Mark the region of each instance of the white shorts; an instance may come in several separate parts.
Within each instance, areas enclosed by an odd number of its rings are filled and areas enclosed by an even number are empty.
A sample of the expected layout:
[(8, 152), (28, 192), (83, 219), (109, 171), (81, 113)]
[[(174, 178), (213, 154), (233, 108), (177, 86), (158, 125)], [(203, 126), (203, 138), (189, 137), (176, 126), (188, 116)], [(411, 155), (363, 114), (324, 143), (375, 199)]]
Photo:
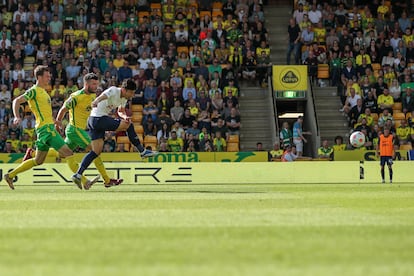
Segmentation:
[(302, 139), (295, 139), (294, 137), (293, 142), (295, 144), (297, 152), (303, 152), (303, 143)]

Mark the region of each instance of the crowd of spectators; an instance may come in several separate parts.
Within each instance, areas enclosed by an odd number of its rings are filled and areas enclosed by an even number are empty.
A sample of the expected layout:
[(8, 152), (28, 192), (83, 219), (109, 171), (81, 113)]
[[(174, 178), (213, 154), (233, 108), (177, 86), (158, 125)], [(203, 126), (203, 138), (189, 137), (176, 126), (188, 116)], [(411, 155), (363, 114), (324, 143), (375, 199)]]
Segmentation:
[[(355, 5), (351, 6), (346, 6), (347, 1), (315, 1), (298, 0), (296, 4), (288, 29), (289, 35), (289, 44), (287, 60), (288, 65), (293, 53), (296, 64), (304, 64), (308, 66), (308, 73), (315, 86), (320, 64), (329, 64), (329, 85), (337, 87), (341, 98), (341, 111), (349, 122), (350, 131), (361, 131), (366, 134), (367, 140), (364, 149), (373, 149), (378, 141), (379, 134), (385, 126), (389, 128), (396, 138), (395, 149), (411, 149), (414, 138), (414, 126), (411, 119), (414, 114), (414, 96), (412, 95), (414, 87), (414, 25), (410, 16), (411, 2), (398, 0), (392, 1), (376, 0), (370, 1), (354, 1)], [(345, 148), (342, 144), (335, 143), (338, 149)], [(343, 141), (340, 136), (336, 141)], [(320, 79), (319, 86), (324, 82)]]
[[(37, 65), (48, 65), (52, 73), (52, 82), (49, 90), (54, 116), (68, 95), (83, 86), (82, 79), (87, 72), (95, 72), (100, 77), (100, 92), (111, 86), (117, 86), (126, 78), (134, 78), (138, 87), (134, 97), (128, 104), (130, 111), (134, 105), (143, 105), (142, 118), (134, 123), (143, 126), (145, 136), (157, 136), (157, 146), (159, 151), (226, 151), (226, 138), (231, 134), (238, 135), (240, 127), (240, 117), (238, 105), (240, 94), (240, 83), (243, 79), (254, 81), (258, 78), (261, 85), (266, 85), (270, 53), (267, 30), (264, 25), (263, 3), (259, 0), (234, 0), (218, 1), (168, 0), (163, 1), (127, 0), (106, 1), (98, 0), (79, 0), (27, 1), (2, 1), (0, 20), (0, 151), (5, 153), (24, 152), (29, 147), (33, 147), (36, 139), (33, 115), (27, 107), (21, 110), (25, 118), (20, 126), (13, 125), (11, 106), (12, 100), (34, 84), (33, 68)], [(116, 145), (116, 137), (123, 133), (108, 133), (104, 151), (125, 151), (125, 147)]]

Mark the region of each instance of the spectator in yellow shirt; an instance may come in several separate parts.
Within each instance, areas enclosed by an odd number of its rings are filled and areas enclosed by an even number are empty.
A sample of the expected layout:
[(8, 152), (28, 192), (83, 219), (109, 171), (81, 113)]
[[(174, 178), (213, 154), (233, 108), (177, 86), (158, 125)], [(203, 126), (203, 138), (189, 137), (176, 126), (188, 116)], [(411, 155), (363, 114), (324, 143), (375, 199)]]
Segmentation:
[(347, 96), (351, 96), (350, 89), (353, 88), (355, 92), (355, 94), (359, 95), (362, 99), (363, 96), (362, 93), (360, 86), (357, 82), (352, 79), (349, 79), (347, 83)]
[(331, 159), (332, 157), (333, 152), (334, 152), (333, 148), (329, 146), (329, 144), (328, 140), (324, 139), (322, 143), (322, 146), (318, 148), (318, 157), (322, 159)]
[(412, 129), (408, 126), (407, 121), (407, 120), (403, 119), (405, 120), (401, 120), (401, 124), (396, 130), (396, 135), (398, 142), (399, 145), (411, 145), (411, 143), (410, 141)]
[(367, 125), (367, 126), (372, 127), (373, 127), (374, 123), (374, 119), (371, 114), (371, 110), (368, 106), (366, 109), (365, 107), (365, 112), (359, 116), (357, 121), (359, 125), (361, 123), (362, 119), (366, 119)]
[(323, 26), (322, 21), (319, 21), (316, 26), (315, 26), (313, 30), (314, 32), (314, 41), (318, 42), (319, 44), (324, 45), (326, 44), (326, 28)]
[(335, 153), (336, 152), (341, 151), (345, 151), (346, 149), (346, 145), (347, 144), (343, 143), (343, 139), (342, 136), (336, 136), (335, 139), (335, 143), (332, 147)]
[(360, 50), (359, 54), (356, 57), (356, 64), (357, 66), (361, 66), (362, 64), (362, 60), (364, 59), (366, 60), (366, 64), (371, 64), (371, 59), (370, 55), (367, 54), (365, 50), (365, 48), (361, 47)]
[(390, 94), (388, 88), (385, 88), (383, 92), (383, 94), (379, 95), (377, 99), (377, 103), (379, 112), (382, 113), (386, 108), (392, 115), (392, 107), (394, 103), (394, 99), (393, 98)]
[(406, 28), (405, 32), (402, 37), (403, 40), (405, 45), (409, 45), (410, 42), (414, 40), (414, 35), (412, 33), (410, 28)]
[(381, 1), (381, 5), (379, 5), (377, 9), (377, 13), (381, 15), (382, 19), (385, 19), (385, 17), (388, 13), (389, 11), (389, 7), (385, 5), (385, 1), (383, 0)]

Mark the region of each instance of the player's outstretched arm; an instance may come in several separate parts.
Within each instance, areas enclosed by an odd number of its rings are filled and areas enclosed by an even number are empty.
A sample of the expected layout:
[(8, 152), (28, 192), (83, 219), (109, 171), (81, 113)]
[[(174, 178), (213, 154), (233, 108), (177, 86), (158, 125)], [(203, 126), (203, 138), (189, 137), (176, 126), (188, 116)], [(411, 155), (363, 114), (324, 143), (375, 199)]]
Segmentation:
[(91, 104), (92, 107), (97, 107), (97, 106), (99, 103), (100, 102), (109, 98), (108, 97), (105, 93), (103, 93), (95, 99)]
[(12, 106), (14, 118), (14, 123), (17, 125), (19, 125), (22, 119), (21, 119), (19, 111), (20, 107), (20, 105), (26, 102), (27, 101), (23, 94), (19, 96), (13, 100)]
[(67, 106), (70, 106), (73, 102), (71, 97), (69, 97), (64, 103), (58, 112), (58, 113), (55, 119), (55, 126), (57, 130), (62, 131), (61, 126), (62, 126), (61, 123), (64, 117), (68, 110)]

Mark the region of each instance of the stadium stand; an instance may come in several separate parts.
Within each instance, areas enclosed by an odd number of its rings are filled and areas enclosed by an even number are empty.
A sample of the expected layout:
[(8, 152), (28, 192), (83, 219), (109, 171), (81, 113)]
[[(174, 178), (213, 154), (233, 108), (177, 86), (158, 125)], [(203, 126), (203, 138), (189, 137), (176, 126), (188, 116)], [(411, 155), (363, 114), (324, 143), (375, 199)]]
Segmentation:
[[(414, 49), (411, 20), (412, 16), (411, 5), (401, 5), (401, 1), (380, 1), (371, 3), (367, 1), (337, 1), (333, 2), (321, 1), (308, 1), (296, 0), (294, 6), (292, 15), (300, 29), (307, 34), (314, 35), (313, 42), (304, 43), (300, 46), (302, 63), (308, 64), (310, 73), (314, 64), (308, 60), (310, 51), (312, 57), (316, 57), (317, 65), (317, 79), (322, 80), (329, 80), (333, 83), (338, 83), (333, 78), (339, 77), (338, 91), (342, 94), (342, 104), (351, 86), (363, 100), (363, 106), (370, 108), (374, 123), (368, 127), (369, 141), (373, 142), (369, 149), (373, 149), (375, 140), (383, 126), (377, 127), (378, 117), (382, 116), (381, 110), (390, 106), (394, 123), (394, 128), (399, 128), (403, 119), (408, 119), (411, 113), (409, 109), (404, 110), (402, 100), (407, 93), (408, 89), (414, 88)], [(377, 104), (377, 98), (384, 100), (383, 91), (389, 89), (394, 100), (390, 103), (388, 97), (384, 105)], [(325, 42), (317, 38), (321, 31), (321, 23), (324, 29)], [(311, 83), (320, 86), (327, 84), (322, 81)], [(411, 146), (414, 135), (410, 134), (409, 140)], [(401, 146), (401, 150), (409, 148)], [(348, 4), (354, 2), (354, 7)], [(405, 104), (410, 107), (410, 102)], [(317, 46), (314, 50), (313, 45)]]
[[(264, 27), (263, 6), (260, 1), (234, 1), (234, 7), (224, 6), (222, 1), (207, 1), (201, 2), (190, 0), (145, 1), (147, 5), (131, 1), (88, 1), (44, 1), (35, 5), (23, 2), (10, 2), (3, 8), (7, 11), (1, 15), (0, 56), (1, 84), (7, 87), (5, 94), (15, 92), (10, 99), (0, 93), (0, 100), (4, 100), (4, 107), (0, 107), (0, 123), (2, 123), (4, 135), (0, 136), (0, 151), (4, 151), (4, 143), (10, 137), (11, 121), (11, 102), (17, 95), (34, 84), (33, 69), (38, 63), (50, 66), (52, 73), (52, 85), (49, 91), (57, 103), (53, 106), (55, 113), (65, 98), (71, 93), (82, 87), (82, 76), (90, 71), (99, 74), (101, 91), (113, 85), (118, 86), (123, 78), (132, 77), (138, 86), (134, 103), (139, 102), (148, 97), (154, 97), (154, 102), (159, 104), (159, 113), (154, 116), (155, 133), (161, 126), (158, 117), (164, 109), (169, 118), (169, 111), (176, 99), (180, 100), (182, 106), (187, 109), (189, 104), (182, 99), (182, 84), (186, 84), (189, 79), (195, 84), (196, 92), (193, 96), (197, 100), (200, 88), (209, 91), (211, 82), (217, 83), (217, 90), (221, 93), (231, 80), (240, 92), (239, 80), (241, 70), (247, 66), (252, 70), (256, 70), (256, 48), (267, 45), (267, 33)], [(129, 102), (127, 108), (138, 134), (145, 144), (157, 149), (159, 144), (148, 135), (144, 136), (144, 127), (147, 123), (142, 113), (145, 106)], [(154, 82), (159, 91), (162, 80), (167, 83), (167, 103), (163, 100), (159, 101), (160, 93), (144, 95), (144, 89), (149, 82)], [(216, 57), (216, 50), (222, 41), (230, 52), (220, 57), (219, 68), (210, 64)], [(131, 148), (121, 135), (117, 135), (117, 150), (127, 151)], [(186, 52), (190, 67), (177, 63), (177, 53)], [(34, 122), (30, 110), (22, 110), (26, 116), (20, 132), (22, 133), (28, 121)], [(248, 49), (253, 54), (252, 65), (242, 63)], [(178, 95), (169, 92), (171, 79), (178, 84)], [(238, 142), (231, 141), (228, 150), (238, 151), (240, 146)], [(208, 125), (208, 137), (213, 141), (215, 133), (210, 133), (212, 126)], [(219, 109), (219, 116), (225, 120), (224, 109)], [(166, 121), (170, 130), (174, 121), (170, 119)], [(22, 72), (18, 71), (16, 63), (22, 65)], [(182, 40), (184, 45), (177, 47), (176, 42)], [(246, 7), (245, 9), (236, 9), (236, 5)], [(208, 111), (209, 117), (213, 110), (212, 106)], [(167, 60), (166, 67), (161, 60)], [(266, 47), (266, 55), (271, 54)], [(206, 81), (200, 82), (202, 75)], [(197, 102), (197, 107), (205, 104)], [(23, 152), (22, 147), (15, 152)], [(181, 32), (180, 25), (184, 26)], [(204, 44), (209, 46), (203, 49)], [(178, 75), (172, 75), (177, 71)]]

